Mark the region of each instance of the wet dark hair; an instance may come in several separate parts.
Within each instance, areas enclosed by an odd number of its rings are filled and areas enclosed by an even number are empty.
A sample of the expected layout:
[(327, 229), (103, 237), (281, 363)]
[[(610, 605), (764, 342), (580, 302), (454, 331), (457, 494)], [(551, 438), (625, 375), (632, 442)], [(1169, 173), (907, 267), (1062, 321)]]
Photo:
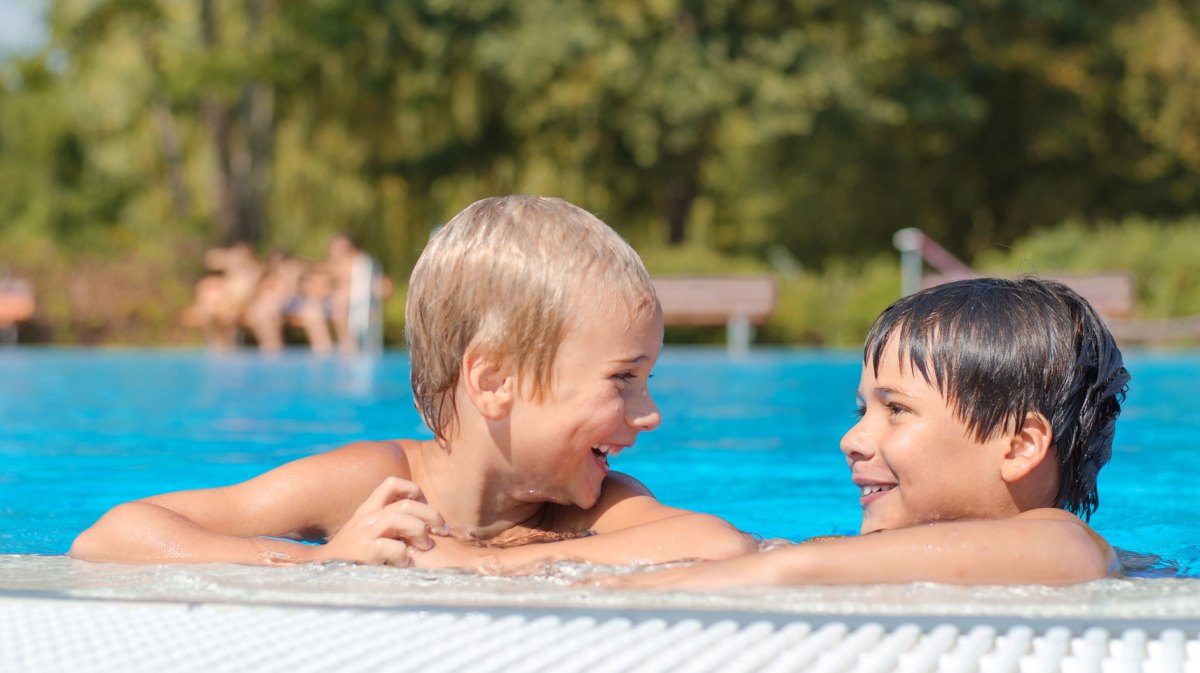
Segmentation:
[(1015, 280), (986, 278), (957, 281), (929, 288), (902, 298), (884, 310), (871, 327), (864, 348), (863, 362), (878, 371), (886, 346), (898, 345), (900, 358), (939, 390), (958, 418), (980, 442), (1019, 424), (1032, 411), (1048, 418), (1059, 465), (1059, 483), (1054, 505), (1089, 519), (1098, 505), (1097, 474), (1110, 458), (1115, 427), (1130, 377), (1113, 337), (1089, 303), (1062, 283), (1028, 277)]

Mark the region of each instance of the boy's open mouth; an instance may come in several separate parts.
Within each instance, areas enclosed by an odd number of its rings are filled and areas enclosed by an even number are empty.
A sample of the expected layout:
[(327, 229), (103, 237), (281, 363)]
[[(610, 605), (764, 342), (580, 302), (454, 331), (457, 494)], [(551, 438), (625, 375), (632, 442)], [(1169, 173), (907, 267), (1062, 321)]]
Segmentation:
[(896, 487), (894, 485), (872, 484), (870, 485), (864, 485), (860, 486), (861, 496), (865, 497), (878, 492), (888, 491)]
[(877, 500), (886, 496), (886, 494), (897, 487), (897, 484), (877, 483), (856, 484), (860, 490), (860, 506), (867, 507)]
[(618, 445), (604, 444), (592, 446), (592, 451), (598, 460), (607, 465), (609, 457), (617, 457), (624, 447)]

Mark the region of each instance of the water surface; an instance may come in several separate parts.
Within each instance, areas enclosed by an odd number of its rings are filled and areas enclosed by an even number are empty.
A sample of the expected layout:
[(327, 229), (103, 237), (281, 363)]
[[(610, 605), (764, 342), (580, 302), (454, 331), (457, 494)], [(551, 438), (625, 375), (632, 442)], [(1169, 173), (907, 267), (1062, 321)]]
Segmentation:
[[(76, 534), (116, 503), (160, 492), (235, 483), (293, 459), (359, 439), (429, 436), (412, 405), (406, 353), (391, 352), (376, 360), (320, 359), (298, 351), (267, 359), (251, 351), (219, 355), (195, 351), (112, 351), (0, 348), (0, 554), (63, 554)], [(817, 535), (855, 533), (858, 525), (857, 494), (836, 443), (851, 423), (859, 368), (857, 352), (762, 348), (737, 361), (718, 350), (668, 347), (657, 366), (651, 389), (664, 414), (664, 424), (614, 461), (614, 467), (640, 478), (667, 504), (714, 513), (753, 533), (798, 540)], [(1200, 352), (1133, 352), (1127, 357), (1134, 381), (1118, 430), (1112, 462), (1100, 473), (1101, 506), (1091, 523), (1117, 547), (1134, 577), (1200, 576), (1200, 541), (1194, 533), (1200, 495), (1193, 478), (1200, 470), (1200, 419), (1191, 406), (1194, 381), (1200, 378)]]

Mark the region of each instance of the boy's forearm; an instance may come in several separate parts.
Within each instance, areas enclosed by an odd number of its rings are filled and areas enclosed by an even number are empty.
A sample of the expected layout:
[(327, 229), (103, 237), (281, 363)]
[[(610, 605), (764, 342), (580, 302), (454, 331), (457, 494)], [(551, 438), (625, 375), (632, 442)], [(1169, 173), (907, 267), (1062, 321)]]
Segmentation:
[(272, 538), (246, 538), (224, 535), (206, 529), (177, 513), (157, 505), (141, 502), (131, 502), (116, 507), (76, 538), (67, 555), (82, 560), (121, 563), (187, 563), (226, 562), (255, 565), (274, 565), (306, 562), (312, 560), (314, 547)]
[(754, 569), (754, 575), (765, 584), (899, 583), (921, 581), (970, 584), (1067, 584), (1100, 578), (1109, 574), (1108, 562), (1081, 526), (1059, 521), (990, 522), (980, 521), (928, 525), (810, 543), (766, 553), (759, 557), (763, 567)]
[(484, 569), (496, 563), (500, 570), (517, 567), (532, 563), (568, 560), (608, 565), (649, 565), (688, 560), (719, 560), (733, 558), (757, 550), (755, 540), (718, 518), (702, 514), (689, 513), (607, 533), (574, 539), (501, 548), (479, 547), (472, 552)]

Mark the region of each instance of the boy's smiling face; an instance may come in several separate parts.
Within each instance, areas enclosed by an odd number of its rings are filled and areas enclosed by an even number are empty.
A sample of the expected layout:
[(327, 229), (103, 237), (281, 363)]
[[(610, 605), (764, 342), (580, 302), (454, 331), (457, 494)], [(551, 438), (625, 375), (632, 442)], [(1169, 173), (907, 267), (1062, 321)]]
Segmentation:
[(556, 351), (550, 390), (538, 401), (516, 394), (510, 416), (512, 469), (526, 479), (521, 497), (589, 508), (596, 502), (609, 468), (609, 459), (635, 443), (639, 432), (655, 429), (660, 423), (660, 412), (651, 397), (647, 383), (662, 346), (663, 324), (660, 312), (650, 308), (629, 316), (622, 306), (612, 307), (612, 302), (591, 297), (571, 319), (565, 338)]
[(843, 437), (840, 446), (847, 459), (862, 507), (862, 534), (945, 520), (1014, 516), (1000, 468), (1011, 439), (1004, 431), (982, 443), (972, 436), (942, 394), (906, 361), (901, 362), (896, 345), (886, 344), (877, 374), (870, 362), (864, 364), (856, 399), (861, 418)]

